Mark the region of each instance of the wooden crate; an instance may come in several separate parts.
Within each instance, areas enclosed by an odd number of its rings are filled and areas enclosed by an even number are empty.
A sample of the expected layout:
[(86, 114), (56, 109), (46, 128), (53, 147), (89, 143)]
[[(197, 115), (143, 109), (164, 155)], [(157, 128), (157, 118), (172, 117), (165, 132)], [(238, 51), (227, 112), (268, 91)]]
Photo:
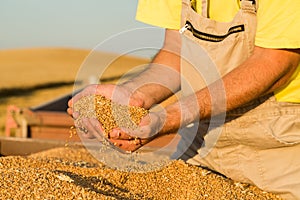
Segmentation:
[(71, 98), (71, 94), (69, 94), (51, 101), (39, 106), (31, 108), (19, 108), (15, 106), (9, 106), (7, 111), (6, 134), (7, 137), (29, 138), (46, 139), (52, 140), (75, 141), (80, 141), (80, 139), (77, 135), (70, 137), (70, 128), (75, 125), (72, 117), (68, 115), (66, 111), (67, 107), (67, 101)]
[(80, 141), (80, 138), (76, 135), (71, 135), (70, 130), (71, 127), (74, 126), (74, 122), (72, 118), (67, 114), (63, 112), (45, 111), (38, 111), (34, 112), (34, 114), (37, 119), (34, 123), (28, 124), (28, 135), (26, 135), (30, 138), (47, 139), (57, 140), (70, 141)]

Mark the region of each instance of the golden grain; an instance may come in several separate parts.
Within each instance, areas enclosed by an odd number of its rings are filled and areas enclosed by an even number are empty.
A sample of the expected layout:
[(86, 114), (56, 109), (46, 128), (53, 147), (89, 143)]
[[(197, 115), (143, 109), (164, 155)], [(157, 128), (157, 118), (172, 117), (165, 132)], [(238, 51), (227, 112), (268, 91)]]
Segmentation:
[(76, 127), (85, 127), (82, 123), (82, 118), (93, 118), (98, 120), (101, 124), (105, 135), (108, 137), (109, 133), (115, 128), (120, 128), (133, 130), (137, 128), (143, 116), (145, 116), (149, 111), (140, 107), (123, 105), (119, 104), (108, 99), (101, 95), (88, 95), (90, 96), (85, 96), (75, 103), (74, 106), (75, 112), (77, 112), (81, 115), (75, 120)]
[(160, 170), (144, 173), (122, 172), (108, 168), (93, 157), (83, 148), (80, 147), (76, 148), (65, 148), (53, 149), (26, 157), (13, 156), (0, 158), (0, 177), (1, 175), (0, 199), (123, 199), (127, 200), (136, 199), (204, 199), (243, 199), (247, 200), (266, 199), (280, 199), (276, 195), (262, 191), (256, 187), (248, 184), (236, 183), (231, 180), (214, 173), (198, 167), (186, 164), (182, 161), (174, 161)]

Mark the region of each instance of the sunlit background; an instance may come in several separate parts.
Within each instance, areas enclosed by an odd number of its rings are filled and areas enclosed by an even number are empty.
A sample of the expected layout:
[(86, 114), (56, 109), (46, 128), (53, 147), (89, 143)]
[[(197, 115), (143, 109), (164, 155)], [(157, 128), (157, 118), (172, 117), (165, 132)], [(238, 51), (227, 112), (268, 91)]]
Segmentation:
[[(0, 36), (0, 49), (28, 48), (29, 47), (69, 47), (91, 49), (104, 40), (116, 34), (137, 28), (151, 27), (135, 20), (135, 12), (137, 5), (137, 0), (116, 0), (112, 1), (108, 0), (0, 0), (0, 23), (1, 27)], [(160, 44), (162, 39), (161, 34), (146, 37), (148, 41), (152, 39), (153, 43)]]
[[(10, 114), (12, 112), (10, 108), (31, 108), (56, 99), (63, 95), (72, 93), (74, 83), (79, 70), (91, 51), (96, 48), (102, 52), (97, 59), (106, 60), (112, 56), (106, 52), (120, 54), (129, 52), (133, 49), (139, 49), (139, 41), (146, 41), (146, 46), (157, 47), (151, 51), (135, 51), (134, 57), (123, 60), (113, 69), (109, 72), (108, 76), (115, 77), (141, 63), (148, 62), (153, 57), (163, 41), (163, 30), (142, 23), (135, 20), (135, 14), (138, 0), (12, 0), (0, 0), (0, 125), (0, 135), (15, 135), (20, 125), (13, 123)], [(66, 133), (68, 134), (69, 125), (66, 125)], [(150, 28), (156, 31), (146, 31)], [(140, 34), (140, 30), (147, 30)], [(89, 80), (89, 73), (85, 78)], [(144, 42), (141, 47), (145, 46)]]

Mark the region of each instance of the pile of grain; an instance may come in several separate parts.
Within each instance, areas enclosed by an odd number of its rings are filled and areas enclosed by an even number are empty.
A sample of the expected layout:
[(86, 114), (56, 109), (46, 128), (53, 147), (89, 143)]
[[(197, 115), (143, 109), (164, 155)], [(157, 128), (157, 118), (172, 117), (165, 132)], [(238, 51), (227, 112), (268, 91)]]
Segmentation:
[(4, 157), (0, 158), (0, 171), (1, 177), (0, 186), (0, 199), (123, 199), (127, 200), (134, 199), (213, 199), (280, 199), (271, 193), (264, 192), (253, 186), (240, 183), (236, 183), (228, 179), (204, 169), (186, 164), (181, 161), (174, 161), (160, 170), (146, 173), (132, 173), (113, 170), (100, 163), (89, 154), (84, 148), (79, 147), (77, 148), (60, 148), (51, 150), (26, 157)]

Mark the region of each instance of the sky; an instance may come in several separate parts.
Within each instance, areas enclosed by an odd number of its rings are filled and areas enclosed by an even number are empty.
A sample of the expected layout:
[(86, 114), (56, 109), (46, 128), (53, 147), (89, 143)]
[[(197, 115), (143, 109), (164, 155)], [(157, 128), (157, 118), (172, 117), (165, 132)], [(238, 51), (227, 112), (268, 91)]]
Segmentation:
[(117, 51), (117, 43), (118, 39), (113, 38), (125, 35), (128, 44), (140, 35), (134, 34), (136, 29), (145, 29), (143, 36), (148, 42), (153, 43), (154, 47), (161, 45), (163, 33), (162, 29), (155, 28), (135, 20), (135, 12), (138, 0), (0, 0), (0, 50), (9, 49), (39, 47), (68, 47), (92, 49), (102, 44), (101, 43), (106, 42), (106, 47), (113, 46), (113, 51)]

